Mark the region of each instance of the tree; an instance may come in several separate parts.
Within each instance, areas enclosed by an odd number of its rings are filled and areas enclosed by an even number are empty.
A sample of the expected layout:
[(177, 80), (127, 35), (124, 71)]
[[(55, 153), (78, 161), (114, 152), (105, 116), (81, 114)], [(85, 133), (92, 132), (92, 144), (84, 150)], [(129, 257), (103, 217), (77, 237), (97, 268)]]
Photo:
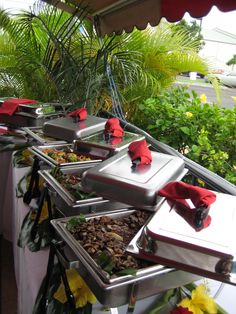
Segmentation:
[(59, 10), (40, 1), (30, 12), (22, 12), (16, 16), (12, 16), (7, 12), (0, 9), (0, 27), (2, 31), (0, 41), (0, 86), (11, 84), (15, 94), (1, 96), (12, 96), (32, 98), (48, 102), (55, 100), (64, 103), (70, 102), (74, 106), (86, 106), (89, 112), (94, 114), (105, 104), (111, 106), (111, 82), (115, 83), (118, 94), (123, 96), (128, 104), (133, 104), (133, 100), (159, 93), (173, 82), (179, 73), (185, 71), (196, 71), (207, 74), (209, 65), (197, 54), (198, 39), (190, 40), (186, 33), (167, 23), (162, 23), (154, 29), (150, 27), (143, 31), (136, 30), (129, 34), (125, 33), (119, 36), (99, 38), (90, 22), (86, 20), (86, 13), (79, 5), (75, 16)]
[(236, 65), (236, 55), (232, 55), (234, 56), (225, 64), (230, 65), (232, 65), (233, 70), (234, 69), (234, 65)]
[(189, 25), (185, 19), (182, 19), (181, 21), (175, 24), (175, 25), (181, 29), (186, 31), (188, 35), (190, 41), (194, 40), (198, 40), (199, 44), (198, 51), (200, 51), (203, 47), (205, 44), (203, 37), (201, 34), (201, 26), (198, 25), (196, 21), (191, 21)]

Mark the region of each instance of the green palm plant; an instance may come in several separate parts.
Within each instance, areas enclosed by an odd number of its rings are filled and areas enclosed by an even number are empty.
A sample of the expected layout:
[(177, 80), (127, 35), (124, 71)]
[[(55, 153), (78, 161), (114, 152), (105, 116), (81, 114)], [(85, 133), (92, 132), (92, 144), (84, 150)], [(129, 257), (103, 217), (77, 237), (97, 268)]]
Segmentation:
[(31, 12), (22, 12), (13, 18), (6, 11), (0, 10), (0, 27), (3, 31), (0, 37), (0, 41), (6, 43), (0, 47), (1, 56), (0, 63), (0, 78), (1, 86), (9, 84), (9, 80), (15, 84), (9, 85), (14, 96), (21, 96), (38, 99), (45, 101), (53, 101), (68, 102), (72, 104), (72, 108), (81, 105), (87, 106), (89, 112), (96, 113), (104, 104), (104, 100), (110, 99), (110, 104), (112, 96), (111, 81), (115, 83), (118, 93), (118, 97), (124, 102), (131, 104), (141, 97), (152, 94), (157, 94), (172, 83), (179, 72), (190, 70), (196, 70), (203, 73), (207, 72), (207, 64), (197, 55), (194, 42), (189, 43), (186, 34), (176, 30), (167, 23), (161, 23), (157, 28), (149, 28), (142, 32), (136, 30), (130, 34), (123, 34), (118, 36), (99, 38), (90, 22), (86, 21), (87, 11), (78, 6), (73, 16), (46, 4), (38, 1)]

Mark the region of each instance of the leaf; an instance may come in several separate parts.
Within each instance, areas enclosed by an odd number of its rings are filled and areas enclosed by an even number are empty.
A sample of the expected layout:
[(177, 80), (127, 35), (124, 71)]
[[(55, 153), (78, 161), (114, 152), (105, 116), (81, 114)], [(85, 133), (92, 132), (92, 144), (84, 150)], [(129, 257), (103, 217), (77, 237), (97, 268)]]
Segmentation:
[(157, 303), (153, 306), (155, 307), (146, 314), (156, 314), (163, 308), (168, 304), (172, 297), (173, 298), (176, 294), (176, 289), (171, 289), (164, 293), (164, 294), (161, 298), (161, 299), (157, 301)]
[(184, 134), (189, 135), (190, 135), (190, 129), (187, 127), (181, 127), (180, 129)]
[(196, 145), (192, 145), (191, 149), (192, 149), (193, 152), (197, 152), (198, 150), (198, 146)]
[(125, 269), (115, 274), (118, 276), (122, 276), (129, 275), (136, 276), (137, 273), (137, 269), (132, 268), (129, 268)]

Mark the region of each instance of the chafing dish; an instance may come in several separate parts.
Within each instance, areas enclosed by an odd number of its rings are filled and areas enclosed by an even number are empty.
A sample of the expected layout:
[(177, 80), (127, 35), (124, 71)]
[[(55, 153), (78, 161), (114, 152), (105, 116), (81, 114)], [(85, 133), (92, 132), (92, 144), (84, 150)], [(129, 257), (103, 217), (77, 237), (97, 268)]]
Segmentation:
[[(49, 188), (49, 192), (57, 208), (63, 216), (70, 216), (75, 215), (79, 213), (85, 213), (98, 212), (110, 210), (118, 210), (124, 207), (123, 203), (109, 201), (95, 195), (95, 193), (86, 196), (86, 193), (83, 193), (82, 189), (80, 189), (79, 184), (80, 183), (76, 184), (76, 190), (82, 194), (83, 198), (74, 195), (61, 183), (56, 179), (52, 173), (52, 170), (46, 169), (38, 172), (47, 184)], [(79, 176), (92, 165), (87, 166), (61, 168), (60, 172), (65, 175), (70, 175)]]
[[(74, 261), (66, 262), (61, 255), (65, 267), (75, 267), (84, 279), (99, 301), (101, 303), (107, 306), (116, 307), (129, 303), (130, 295), (134, 288), (135, 288), (137, 300), (152, 296), (169, 289), (183, 285), (200, 279), (200, 277), (186, 272), (165, 267), (157, 264), (138, 270), (135, 276), (127, 275), (121, 277), (109, 278), (104, 272), (87, 253), (66, 228), (66, 225), (70, 218), (61, 218), (50, 221), (62, 240), (66, 243), (65, 250), (73, 252), (69, 255), (74, 257)], [(130, 215), (135, 210), (129, 210), (125, 209), (122, 211), (109, 213), (86, 215), (86, 220), (93, 218), (105, 216), (109, 216), (115, 219)]]
[(4, 123), (11, 126), (24, 127), (39, 126), (43, 126), (43, 124), (51, 119), (54, 119), (59, 117), (60, 116), (64, 115), (62, 108), (62, 106), (58, 104), (38, 103), (36, 104), (20, 104), (17, 111), (11, 116), (4, 114), (0, 114), (0, 123)]
[[(125, 131), (123, 137), (114, 137), (110, 136), (108, 137), (104, 134), (104, 130), (83, 138), (82, 140), (87, 143), (98, 147), (103, 147), (108, 148), (111, 152), (113, 154), (120, 151), (128, 146), (131, 142), (144, 139), (145, 137), (141, 135)], [(75, 140), (75, 146), (76, 144), (80, 145), (81, 140), (77, 140), (76, 142)]]
[(81, 182), (84, 189), (88, 191), (94, 191), (105, 198), (122, 202), (139, 208), (143, 208), (153, 210), (158, 205), (162, 198), (157, 195), (157, 192), (166, 184), (170, 181), (180, 180), (186, 173), (183, 160), (180, 158), (152, 151), (152, 163), (149, 165), (141, 165), (134, 168), (132, 166), (132, 162), (127, 150), (125, 150), (118, 153), (112, 157), (106, 160), (102, 163), (90, 169), (84, 173)]
[[(62, 167), (80, 165), (85, 165), (96, 164), (101, 161), (109, 157), (110, 152), (108, 148), (92, 147), (89, 146), (85, 143), (80, 143), (80, 145), (76, 145), (76, 149), (73, 144), (58, 144), (50, 145), (36, 146), (32, 146), (30, 149), (35, 155), (39, 157), (40, 160), (42, 160), (48, 164), (53, 167)], [(56, 156), (61, 157), (57, 154), (65, 153), (67, 157), (68, 156), (72, 156), (74, 158), (65, 158), (61, 159)], [(72, 155), (72, 153), (79, 156), (78, 157), (77, 161), (73, 161), (76, 156)], [(50, 152), (55, 152), (55, 159), (52, 155), (48, 154)]]
[(43, 126), (43, 124), (51, 119), (55, 119), (57, 117), (61, 115), (61, 113), (56, 113), (45, 115), (36, 116), (36, 115), (28, 113), (23, 113), (19, 112), (11, 116), (1, 114), (0, 117), (0, 123), (4, 123), (11, 126), (15, 127), (24, 127), (39, 126)]
[(65, 141), (59, 140), (45, 135), (43, 132), (42, 127), (22, 127), (22, 130), (26, 132), (29, 136), (42, 145), (51, 144), (64, 144), (67, 142)]
[(46, 135), (71, 142), (76, 139), (88, 136), (97, 132), (104, 129), (106, 121), (106, 119), (101, 118), (94, 116), (89, 115), (85, 120), (81, 121), (77, 121), (72, 117), (65, 117), (51, 120), (45, 123), (43, 127), (43, 130)]
[[(188, 219), (189, 216), (185, 208), (168, 201), (163, 203), (143, 230), (131, 243), (128, 247), (127, 251), (142, 259), (158, 262), (169, 267), (173, 267), (220, 281), (236, 285), (236, 276), (235, 272), (236, 256), (235, 232), (236, 212), (236, 197), (229, 195), (220, 193), (216, 193), (217, 197), (216, 201), (211, 205), (209, 213), (211, 217), (211, 222), (209, 226), (199, 231), (195, 231)], [(193, 204), (188, 200), (189, 205)]]

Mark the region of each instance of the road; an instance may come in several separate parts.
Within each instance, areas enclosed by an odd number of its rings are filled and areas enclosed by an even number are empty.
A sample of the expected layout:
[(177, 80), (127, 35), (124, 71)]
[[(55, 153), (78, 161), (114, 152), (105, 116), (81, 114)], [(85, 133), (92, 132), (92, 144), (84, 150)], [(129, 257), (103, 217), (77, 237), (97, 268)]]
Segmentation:
[[(178, 82), (175, 84), (180, 85), (189, 85), (189, 90), (193, 90), (197, 92), (199, 96), (202, 94), (206, 94), (208, 103), (216, 103), (216, 96), (214, 88), (209, 84), (203, 84), (203, 85), (196, 83), (186, 83)], [(230, 88), (222, 86), (221, 89), (221, 94), (222, 106), (224, 107), (233, 108), (233, 107), (236, 103), (232, 98), (232, 96), (236, 96), (236, 88)]]

